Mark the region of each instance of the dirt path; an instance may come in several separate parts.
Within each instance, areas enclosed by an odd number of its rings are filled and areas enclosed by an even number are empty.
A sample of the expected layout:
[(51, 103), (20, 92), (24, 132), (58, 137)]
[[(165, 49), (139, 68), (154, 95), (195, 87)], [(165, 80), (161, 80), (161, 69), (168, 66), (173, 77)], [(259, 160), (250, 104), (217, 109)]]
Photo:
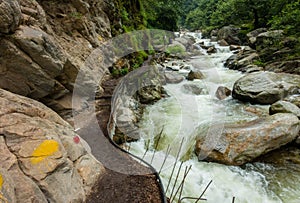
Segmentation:
[(106, 125), (108, 121), (110, 113), (110, 101), (113, 90), (118, 82), (118, 80), (111, 79), (102, 84), (105, 91), (101, 97), (97, 99), (97, 106), (99, 111), (97, 113), (98, 123), (102, 130), (96, 129), (92, 127), (94, 125), (87, 126), (79, 131), (80, 136), (88, 142), (92, 149), (92, 152), (97, 159), (102, 163), (103, 163), (106, 169), (106, 173), (98, 182), (94, 187), (92, 192), (87, 201), (89, 203), (144, 203), (157, 203), (164, 202), (162, 189), (158, 181), (157, 177), (149, 167), (132, 158), (130, 155), (113, 145), (107, 136)]

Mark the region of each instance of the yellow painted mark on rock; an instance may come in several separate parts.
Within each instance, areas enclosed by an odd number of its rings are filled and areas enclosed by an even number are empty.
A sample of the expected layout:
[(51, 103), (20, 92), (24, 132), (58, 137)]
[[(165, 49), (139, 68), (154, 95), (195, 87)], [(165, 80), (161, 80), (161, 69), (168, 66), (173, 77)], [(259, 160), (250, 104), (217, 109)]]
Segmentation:
[(3, 178), (1, 174), (0, 175), (0, 191), (2, 188), (3, 182)]
[(48, 157), (52, 155), (59, 150), (59, 145), (57, 141), (53, 140), (45, 140), (36, 148), (32, 154), (31, 162), (34, 164), (37, 164), (41, 162)]

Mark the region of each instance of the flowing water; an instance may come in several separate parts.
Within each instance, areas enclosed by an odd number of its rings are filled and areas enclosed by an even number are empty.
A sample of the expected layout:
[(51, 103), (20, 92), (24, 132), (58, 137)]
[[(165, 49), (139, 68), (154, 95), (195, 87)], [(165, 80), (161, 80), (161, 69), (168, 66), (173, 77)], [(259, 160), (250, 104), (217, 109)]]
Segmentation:
[[(242, 203), (263, 203), (280, 202), (293, 203), (300, 202), (300, 169), (296, 166), (277, 166), (273, 164), (259, 163), (246, 164), (242, 167), (238, 167), (200, 161), (193, 152), (197, 136), (203, 136), (207, 135), (212, 125), (217, 123), (221, 126), (227, 123), (237, 123), (243, 121), (250, 121), (256, 119), (257, 115), (249, 113), (246, 109), (252, 105), (238, 102), (230, 97), (220, 102), (214, 95), (219, 86), (225, 86), (232, 90), (234, 82), (243, 75), (239, 72), (224, 68), (223, 63), (232, 54), (227, 47), (221, 47), (214, 43), (219, 53), (208, 55), (202, 50), (204, 54), (193, 58), (188, 62), (195, 70), (200, 70), (205, 76), (205, 80), (184, 81), (178, 84), (168, 84), (164, 86), (169, 96), (146, 108), (141, 124), (140, 129), (143, 138), (136, 142), (131, 143), (130, 152), (141, 157), (153, 165), (160, 173), (168, 197), (172, 197), (176, 203), (180, 195), (182, 202), (196, 202), (185, 197), (199, 197), (211, 180), (212, 182), (202, 198), (206, 198), (208, 203), (230, 203), (235, 196), (235, 202)], [(184, 172), (190, 165), (191, 168), (184, 182), (183, 190), (177, 189), (184, 178)], [(200, 95), (195, 95), (189, 92), (189, 86), (202, 90)], [(253, 106), (266, 114), (269, 106)], [(209, 40), (202, 40), (199, 35), (197, 41), (204, 41), (206, 45), (210, 45)], [(187, 74), (182, 70), (181, 74)]]

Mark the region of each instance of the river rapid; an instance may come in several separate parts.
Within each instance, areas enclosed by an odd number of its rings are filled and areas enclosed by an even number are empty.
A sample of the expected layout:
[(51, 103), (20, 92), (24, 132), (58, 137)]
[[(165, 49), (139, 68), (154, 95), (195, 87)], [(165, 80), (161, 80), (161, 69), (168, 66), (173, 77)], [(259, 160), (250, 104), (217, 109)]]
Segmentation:
[[(229, 97), (221, 101), (214, 96), (218, 86), (225, 86), (232, 90), (234, 82), (242, 77), (242, 73), (224, 68), (224, 61), (233, 54), (228, 47), (222, 47), (217, 44), (206, 39), (201, 39), (201, 33), (188, 33), (196, 38), (196, 43), (203, 42), (206, 46), (215, 45), (218, 53), (209, 55), (202, 49), (203, 55), (196, 56), (185, 62), (195, 71), (199, 70), (205, 75), (205, 79), (190, 81), (185, 80), (178, 84), (168, 84), (163, 87), (169, 96), (147, 107), (140, 122), (140, 131), (143, 136), (139, 141), (130, 143), (130, 152), (140, 157), (153, 165), (160, 174), (167, 194), (174, 202), (178, 202), (179, 198), (184, 202), (197, 202), (189, 197), (198, 198), (212, 179), (212, 181), (202, 198), (206, 198), (208, 203), (230, 203), (235, 196), (235, 202), (242, 203), (278, 203), (282, 202), (291, 203), (300, 202), (300, 172), (299, 165), (289, 164), (278, 165), (271, 163), (256, 162), (247, 164), (241, 167), (224, 165), (210, 162), (199, 161), (193, 150), (196, 142), (196, 136), (206, 136), (212, 124), (219, 123), (223, 124), (230, 123), (238, 123), (244, 121), (251, 121), (259, 117), (245, 109), (250, 108), (255, 108), (267, 115), (269, 106), (261, 106), (242, 103)], [(187, 91), (185, 87), (191, 85), (202, 89), (201, 95), (195, 95)], [(180, 185), (183, 181), (185, 171), (191, 166), (190, 170), (185, 179), (182, 190)], [(186, 71), (179, 71), (180, 74), (186, 75)]]

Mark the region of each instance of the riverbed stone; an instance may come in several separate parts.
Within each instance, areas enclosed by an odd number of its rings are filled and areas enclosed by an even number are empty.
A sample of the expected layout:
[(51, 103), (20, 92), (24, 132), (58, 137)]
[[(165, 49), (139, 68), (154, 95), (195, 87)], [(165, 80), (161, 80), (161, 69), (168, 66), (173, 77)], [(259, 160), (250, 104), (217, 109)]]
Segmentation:
[(198, 71), (193, 71), (191, 70), (188, 75), (187, 78), (187, 80), (193, 81), (195, 79), (204, 79), (204, 76), (202, 72)]
[(166, 82), (172, 84), (177, 84), (183, 81), (184, 79), (184, 77), (183, 76), (176, 73), (170, 72), (166, 72), (165, 75)]
[(205, 160), (231, 165), (241, 165), (252, 161), (256, 158), (291, 142), (297, 138), (300, 130), (299, 120), (295, 115), (286, 113), (279, 113), (277, 114), (257, 119), (253, 121), (240, 124), (228, 125), (230, 124), (225, 125), (218, 140), (213, 140), (218, 143), (211, 149), (208, 149), (203, 146), (208, 146), (203, 144), (207, 138), (204, 136), (199, 136), (196, 144), (195, 151), (197, 155), (205, 153), (206, 155)]
[(273, 104), (272, 104), (269, 110), (269, 111), (271, 115), (278, 113), (293, 113), (295, 115), (299, 118), (300, 118), (300, 108), (296, 106), (296, 105), (286, 101), (279, 101)]
[(230, 96), (232, 91), (228, 88), (223, 86), (222, 86), (218, 87), (218, 88), (215, 94), (215, 95), (219, 100), (223, 100), (229, 96)]
[(183, 92), (190, 94), (199, 95), (203, 92), (203, 88), (202, 88), (195, 84), (184, 84), (181, 89), (182, 89)]
[(289, 74), (283, 73), (261, 72), (256, 72), (248, 74), (236, 81), (234, 85), (232, 94), (233, 98), (243, 101), (248, 102), (259, 104), (272, 104), (278, 101), (283, 99), (287, 96), (292, 94), (300, 88), (300, 76), (296, 75)]

